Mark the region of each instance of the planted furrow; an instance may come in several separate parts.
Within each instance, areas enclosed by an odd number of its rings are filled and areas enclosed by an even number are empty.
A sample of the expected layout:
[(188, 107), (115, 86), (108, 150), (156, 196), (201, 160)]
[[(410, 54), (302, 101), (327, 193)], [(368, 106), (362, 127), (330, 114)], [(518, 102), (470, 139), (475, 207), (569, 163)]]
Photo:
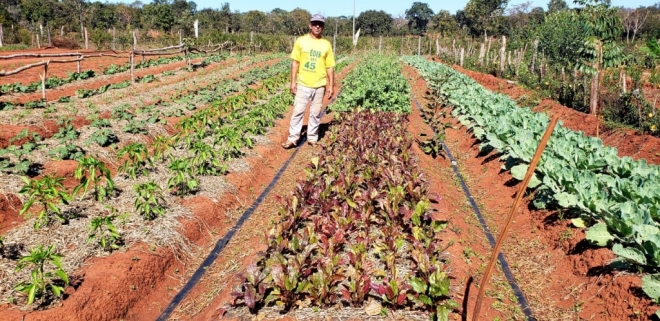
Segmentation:
[[(579, 228), (586, 228), (586, 240), (593, 246), (611, 246), (613, 251), (624, 265), (636, 265), (640, 270), (651, 274), (642, 277), (643, 291), (656, 301), (660, 296), (660, 277), (657, 273), (660, 268), (660, 177), (660, 167), (647, 164), (645, 160), (634, 161), (629, 157), (618, 158), (616, 149), (604, 146), (601, 140), (565, 128), (559, 125), (552, 137), (528, 188), (534, 193), (533, 205), (539, 209), (558, 209), (566, 211), (573, 219), (572, 224)], [(515, 179), (522, 180), (535, 149), (549, 120), (543, 113), (534, 113), (528, 109), (518, 107), (515, 102), (506, 96), (489, 92), (469, 78), (446, 66), (428, 61), (419, 57), (404, 57), (406, 61), (419, 70), (434, 91), (436, 113), (440, 113), (444, 107), (451, 107), (451, 112), (481, 143), (481, 151), (485, 153), (496, 150), (505, 170), (509, 170)]]

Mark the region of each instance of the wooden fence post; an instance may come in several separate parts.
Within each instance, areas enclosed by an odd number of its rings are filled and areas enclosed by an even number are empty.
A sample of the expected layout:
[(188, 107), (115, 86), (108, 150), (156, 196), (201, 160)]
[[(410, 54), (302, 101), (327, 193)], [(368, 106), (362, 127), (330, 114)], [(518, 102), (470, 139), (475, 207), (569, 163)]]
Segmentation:
[(382, 54), (382, 41), (383, 37), (381, 36), (380, 35), (379, 42), (379, 54)]
[(502, 46), (500, 50), (500, 71), (503, 72), (504, 72), (505, 68), (506, 56), (506, 36), (502, 36)]
[(533, 43), (534, 47), (534, 50), (531, 63), (531, 67), (532, 73), (535, 69), (535, 66), (537, 57), (539, 41), (538, 39), (535, 39)]
[(621, 73), (622, 87), (623, 94), (626, 94), (627, 90), (626, 74), (625, 69), (622, 69)]
[(48, 64), (47, 62), (44, 66), (44, 71), (43, 76), (41, 75), (39, 75), (42, 81), (42, 99), (46, 100), (46, 81), (48, 69)]
[(131, 51), (130, 58), (130, 62), (131, 68), (130, 66), (131, 82), (133, 83), (135, 81), (134, 76), (134, 58), (135, 52), (133, 51)]
[(178, 33), (179, 35), (179, 45), (182, 45), (183, 44), (182, 39), (182, 30), (180, 29)]
[(463, 67), (464, 57), (465, 52), (465, 48), (463, 47), (461, 47), (460, 50), (460, 66)]
[(440, 49), (439, 40), (440, 39), (436, 38), (436, 56), (439, 56), (440, 54)]
[(3, 30), (1, 22), (0, 24), (0, 47), (4, 46), (3, 45)]
[(84, 31), (85, 47), (86, 50), (90, 49), (89, 48), (89, 41), (87, 29), (85, 26)]
[(36, 38), (37, 48), (41, 48), (40, 43), (39, 34), (36, 34)]
[(64, 26), (61, 26), (60, 33), (60, 37), (64, 37)]
[(137, 37), (136, 30), (133, 30), (132, 34), (133, 36), (133, 51), (137, 50)]
[(478, 63), (481, 67), (483, 64), (483, 62), (485, 54), (485, 43), (481, 43), (480, 50), (478, 58)]

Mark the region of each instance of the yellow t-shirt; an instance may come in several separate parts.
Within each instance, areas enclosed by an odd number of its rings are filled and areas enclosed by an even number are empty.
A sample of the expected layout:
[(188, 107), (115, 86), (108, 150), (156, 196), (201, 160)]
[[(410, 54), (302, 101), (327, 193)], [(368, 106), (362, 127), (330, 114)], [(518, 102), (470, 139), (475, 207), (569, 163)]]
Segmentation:
[(297, 83), (312, 88), (318, 88), (327, 85), (327, 71), (325, 70), (336, 66), (331, 44), (326, 39), (315, 39), (308, 34), (300, 37), (296, 41), (290, 58), (300, 63), (297, 78)]

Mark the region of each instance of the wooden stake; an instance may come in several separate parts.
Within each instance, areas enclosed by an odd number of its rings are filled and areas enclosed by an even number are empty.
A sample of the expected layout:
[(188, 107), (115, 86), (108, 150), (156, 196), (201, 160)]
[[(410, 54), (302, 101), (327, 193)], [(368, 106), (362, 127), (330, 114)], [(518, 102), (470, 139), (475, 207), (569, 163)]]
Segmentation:
[(51, 28), (48, 24), (47, 27), (47, 33), (49, 46), (52, 46), (51, 32)]
[(0, 24), (0, 47), (4, 46), (3, 45), (3, 30), (1, 22)]
[(36, 34), (36, 38), (37, 48), (41, 48), (40, 43), (40, 41), (39, 34)]
[(131, 78), (131, 82), (133, 82), (135, 81), (134, 76), (134, 58), (135, 54), (134, 51), (132, 51), (130, 57), (130, 63), (131, 67), (130, 70)]
[(536, 39), (533, 44), (534, 44), (534, 52), (532, 58), (531, 65), (531, 69), (533, 73), (535, 69), (535, 65), (537, 57), (539, 41), (540, 40)]
[(135, 29), (132, 33), (134, 42), (133, 43), (133, 49), (134, 51), (137, 50), (137, 36), (136, 31)]
[(471, 321), (478, 321), (480, 314), (480, 310), (485, 290), (497, 260), (503, 242), (506, 237), (508, 231), (515, 214), (534, 172), (536, 167), (549, 140), (556, 126), (559, 119), (556, 115), (551, 121), (542, 138), (538, 146), (522, 183), (517, 193), (502, 231), (498, 237), (497, 241), (491, 255), (490, 260), (480, 284), (475, 307)]
[(383, 37), (381, 36), (380, 35), (379, 42), (379, 54), (382, 54), (382, 41)]
[(46, 81), (48, 69), (48, 63), (44, 64), (44, 71), (43, 76), (41, 75), (39, 75), (42, 81), (42, 99), (46, 100)]
[(485, 56), (485, 43), (481, 43), (480, 50), (478, 58), (478, 63), (481, 67), (483, 65), (483, 61)]
[(460, 66), (463, 67), (464, 58), (465, 48), (461, 47), (460, 50)]
[(85, 26), (84, 31), (85, 47), (86, 50), (89, 49), (89, 41), (87, 29)]
[(64, 26), (61, 26), (60, 32), (60, 36), (63, 37), (64, 37)]
[(502, 72), (502, 74), (505, 70), (506, 56), (506, 36), (502, 36), (502, 46), (500, 49), (500, 72)]

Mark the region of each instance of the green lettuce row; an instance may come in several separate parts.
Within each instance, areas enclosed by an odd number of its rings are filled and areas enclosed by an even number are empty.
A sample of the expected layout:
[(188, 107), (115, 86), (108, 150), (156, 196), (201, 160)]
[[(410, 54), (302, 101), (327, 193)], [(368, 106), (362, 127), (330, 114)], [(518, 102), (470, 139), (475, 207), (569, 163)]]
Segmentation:
[[(534, 178), (528, 187), (536, 190), (534, 205), (539, 208), (556, 207), (579, 210), (582, 217), (572, 221), (579, 227), (591, 226), (586, 232), (588, 241), (599, 246), (613, 245), (613, 251), (623, 259), (629, 262), (654, 269), (660, 266), (660, 168), (643, 160), (634, 161), (631, 157), (617, 157), (617, 149), (604, 146), (601, 140), (567, 129), (560, 124), (556, 129), (540, 162)], [(508, 96), (487, 91), (472, 79), (444, 65), (428, 61), (420, 57), (404, 57), (405, 61), (418, 69), (439, 98), (453, 107), (452, 114), (480, 140), (482, 151), (498, 150), (504, 163), (503, 169), (510, 170), (515, 179), (522, 180), (549, 119), (545, 114), (532, 112), (529, 108), (521, 108)]]
[(329, 110), (343, 112), (351, 111), (358, 107), (382, 111), (399, 112), (410, 113), (409, 86), (401, 71), (401, 66), (395, 57), (376, 55), (363, 59), (344, 79), (342, 83), (344, 88), (342, 94), (333, 105), (329, 107)]

